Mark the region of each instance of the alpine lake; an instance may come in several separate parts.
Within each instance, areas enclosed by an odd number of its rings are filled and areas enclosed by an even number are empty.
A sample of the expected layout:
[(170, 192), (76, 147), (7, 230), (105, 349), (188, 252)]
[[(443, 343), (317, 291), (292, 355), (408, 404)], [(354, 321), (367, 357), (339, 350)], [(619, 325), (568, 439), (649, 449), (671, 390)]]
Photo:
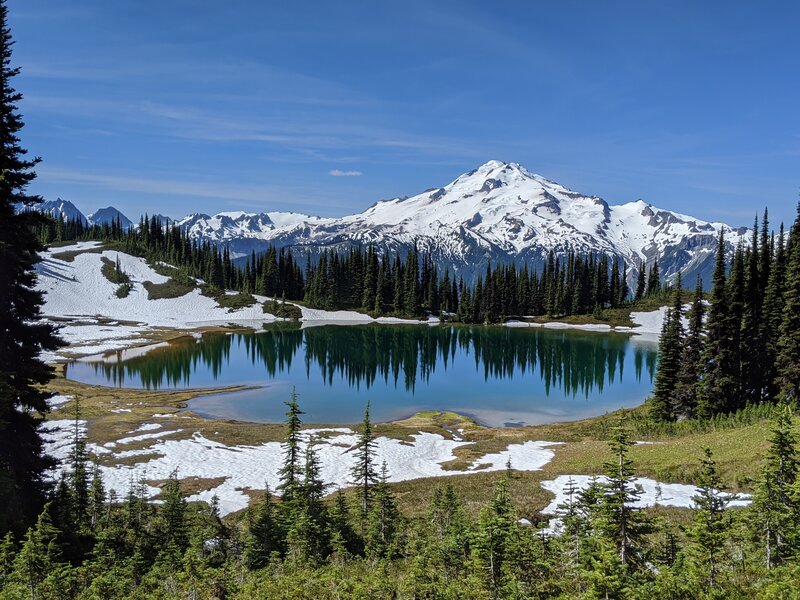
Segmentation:
[(528, 425), (579, 419), (641, 404), (652, 389), (658, 347), (654, 340), (627, 334), (533, 327), (394, 324), (320, 325), (277, 323), (253, 333), (212, 333), (183, 337), (143, 353), (112, 352), (67, 364), (66, 377), (88, 384), (157, 390), (241, 386), (248, 389), (201, 396), (189, 402), (189, 411), (208, 417), (260, 422), (282, 422), (291, 390), (296, 388), (305, 423), (350, 424), (359, 422), (369, 400), (372, 420), (382, 422), (405, 418), (419, 411), (454, 411), (493, 427)]

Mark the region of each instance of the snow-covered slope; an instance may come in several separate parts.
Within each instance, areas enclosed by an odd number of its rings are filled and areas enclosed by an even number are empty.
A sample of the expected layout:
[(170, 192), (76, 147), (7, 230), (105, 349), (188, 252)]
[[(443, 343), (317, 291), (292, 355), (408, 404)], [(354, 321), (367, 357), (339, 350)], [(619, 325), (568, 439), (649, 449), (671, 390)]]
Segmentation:
[(338, 218), (322, 218), (292, 213), (222, 213), (212, 216), (196, 213), (176, 222), (197, 238), (228, 245), (234, 255), (243, 256), (272, 244), (314, 254), (325, 248), (374, 244), (388, 251), (406, 252), (414, 246), (431, 252), (438, 263), (451, 265), (464, 274), (482, 271), (487, 262), (512, 262), (539, 265), (551, 249), (561, 256), (568, 251), (607, 253), (625, 259), (633, 276), (642, 260), (650, 262), (657, 258), (667, 278), (682, 270), (688, 282), (699, 272), (708, 282), (717, 235), (722, 227), (726, 227), (731, 250), (741, 239), (747, 240), (747, 228), (732, 229), (721, 223), (711, 223), (657, 208), (641, 200), (613, 206), (601, 198), (577, 193), (515, 164), (491, 160), (475, 170), (461, 176), (444, 187), (431, 189), (412, 197), (378, 202), (362, 213)]
[[(248, 322), (260, 327), (261, 323), (275, 320), (274, 315), (263, 313), (262, 304), (267, 298), (256, 296), (259, 303), (235, 311), (220, 307), (214, 299), (203, 296), (197, 288), (181, 297), (150, 300), (143, 282), (164, 283), (169, 279), (154, 271), (144, 259), (113, 251), (99, 252), (98, 242), (80, 242), (74, 245), (46, 251), (37, 265), (37, 289), (45, 293), (42, 313), (61, 322), (69, 322), (60, 329), (60, 336), (71, 344), (85, 346), (85, 350), (72, 347), (67, 350), (73, 353), (95, 353), (110, 349), (117, 349), (141, 343), (139, 336), (152, 328), (167, 328), (190, 329), (207, 323)], [(122, 269), (130, 278), (132, 286), (127, 298), (116, 297), (117, 284), (111, 282), (102, 274), (103, 258), (119, 263)], [(64, 251), (81, 252), (70, 261), (58, 258)], [(46, 355), (45, 359), (54, 360), (57, 355)]]

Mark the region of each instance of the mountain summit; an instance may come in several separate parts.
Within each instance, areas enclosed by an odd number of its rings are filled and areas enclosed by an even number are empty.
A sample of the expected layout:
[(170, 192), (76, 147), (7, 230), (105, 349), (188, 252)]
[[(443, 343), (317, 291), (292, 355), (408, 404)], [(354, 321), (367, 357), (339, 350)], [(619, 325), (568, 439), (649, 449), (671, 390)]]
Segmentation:
[[(632, 278), (644, 261), (658, 260), (663, 274), (669, 281), (681, 270), (687, 283), (698, 273), (709, 283), (718, 232), (725, 226), (728, 247), (731, 252), (740, 241), (749, 242), (748, 230), (705, 221), (655, 207), (642, 200), (612, 206), (599, 196), (580, 194), (514, 163), (491, 160), (442, 187), (432, 188), (411, 197), (379, 201), (361, 213), (335, 218), (324, 218), (289, 212), (248, 213), (240, 211), (190, 215), (174, 222), (196, 239), (228, 246), (234, 259), (263, 251), (270, 245), (288, 249), (304, 261), (307, 252), (314, 256), (325, 250), (374, 245), (384, 252), (406, 253), (415, 247), (430, 254), (440, 267), (448, 266), (468, 279), (491, 263), (527, 263), (539, 269), (551, 250), (560, 258), (570, 251), (602, 253), (624, 259)], [(112, 206), (88, 216), (88, 223), (109, 223), (118, 217), (124, 229), (135, 225)], [(83, 216), (72, 204), (59, 201), (41, 205), (52, 214)]]
[(411, 197), (380, 201), (363, 212), (339, 218), (322, 218), (292, 213), (221, 213), (215, 216), (193, 215), (177, 222), (194, 236), (207, 241), (227, 244), (235, 255), (243, 256), (273, 244), (313, 255), (327, 248), (374, 245), (389, 251), (406, 252), (414, 247), (430, 252), (439, 265), (449, 265), (467, 276), (484, 269), (487, 263), (527, 262), (538, 268), (552, 249), (560, 257), (570, 251), (603, 253), (624, 259), (633, 275), (642, 263), (658, 259), (664, 276), (671, 279), (680, 269), (688, 282), (699, 272), (709, 283), (716, 240), (720, 229), (725, 226), (731, 250), (742, 239), (747, 240), (747, 228), (733, 229), (721, 223), (711, 223), (655, 207), (642, 200), (612, 206), (600, 197), (578, 193), (516, 164), (492, 160), (444, 185)]

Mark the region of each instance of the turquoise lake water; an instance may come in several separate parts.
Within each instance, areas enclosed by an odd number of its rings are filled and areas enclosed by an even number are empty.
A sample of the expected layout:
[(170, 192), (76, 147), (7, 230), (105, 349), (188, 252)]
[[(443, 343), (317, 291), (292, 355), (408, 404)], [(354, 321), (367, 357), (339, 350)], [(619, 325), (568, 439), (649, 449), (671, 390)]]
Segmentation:
[(199, 339), (188, 337), (122, 362), (71, 362), (66, 369), (68, 378), (86, 383), (146, 389), (176, 389), (247, 385), (257, 389), (203, 396), (190, 402), (190, 409), (206, 416), (266, 422), (282, 421), (286, 408), (284, 404), (294, 386), (297, 390), (305, 422), (335, 424), (359, 422), (367, 401), (371, 401), (373, 421), (400, 419), (422, 410), (454, 410), (492, 426), (510, 426), (578, 419), (641, 404), (652, 389), (657, 347), (654, 342), (621, 334), (530, 328), (406, 325), (327, 325), (301, 328), (298, 324), (280, 323), (256, 333), (206, 334)]

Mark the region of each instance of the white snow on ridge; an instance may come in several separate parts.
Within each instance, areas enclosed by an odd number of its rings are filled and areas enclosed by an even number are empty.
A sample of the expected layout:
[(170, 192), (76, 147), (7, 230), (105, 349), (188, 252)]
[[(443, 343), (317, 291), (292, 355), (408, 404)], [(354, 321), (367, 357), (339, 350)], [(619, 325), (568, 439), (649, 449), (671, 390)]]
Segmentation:
[(662, 271), (668, 279), (680, 269), (700, 267), (714, 249), (714, 240), (723, 227), (727, 228), (730, 248), (750, 238), (745, 228), (735, 230), (722, 223), (710, 223), (682, 214), (657, 208), (642, 200), (612, 206), (599, 197), (581, 194), (527, 170), (519, 164), (492, 160), (438, 189), (431, 189), (411, 197), (379, 201), (361, 213), (335, 218), (323, 218), (291, 213), (221, 213), (217, 215), (191, 215), (177, 222), (193, 236), (215, 242), (244, 242), (239, 246), (242, 252), (264, 247), (269, 243), (323, 247), (345, 241), (407, 247), (418, 242), (425, 248), (432, 248), (451, 261), (469, 267), (470, 255), (476, 247), (498, 259), (520, 256), (527, 258), (534, 252), (541, 256), (551, 249), (562, 254), (567, 248), (621, 256), (628, 264), (630, 273), (638, 269), (643, 259), (668, 259)]

